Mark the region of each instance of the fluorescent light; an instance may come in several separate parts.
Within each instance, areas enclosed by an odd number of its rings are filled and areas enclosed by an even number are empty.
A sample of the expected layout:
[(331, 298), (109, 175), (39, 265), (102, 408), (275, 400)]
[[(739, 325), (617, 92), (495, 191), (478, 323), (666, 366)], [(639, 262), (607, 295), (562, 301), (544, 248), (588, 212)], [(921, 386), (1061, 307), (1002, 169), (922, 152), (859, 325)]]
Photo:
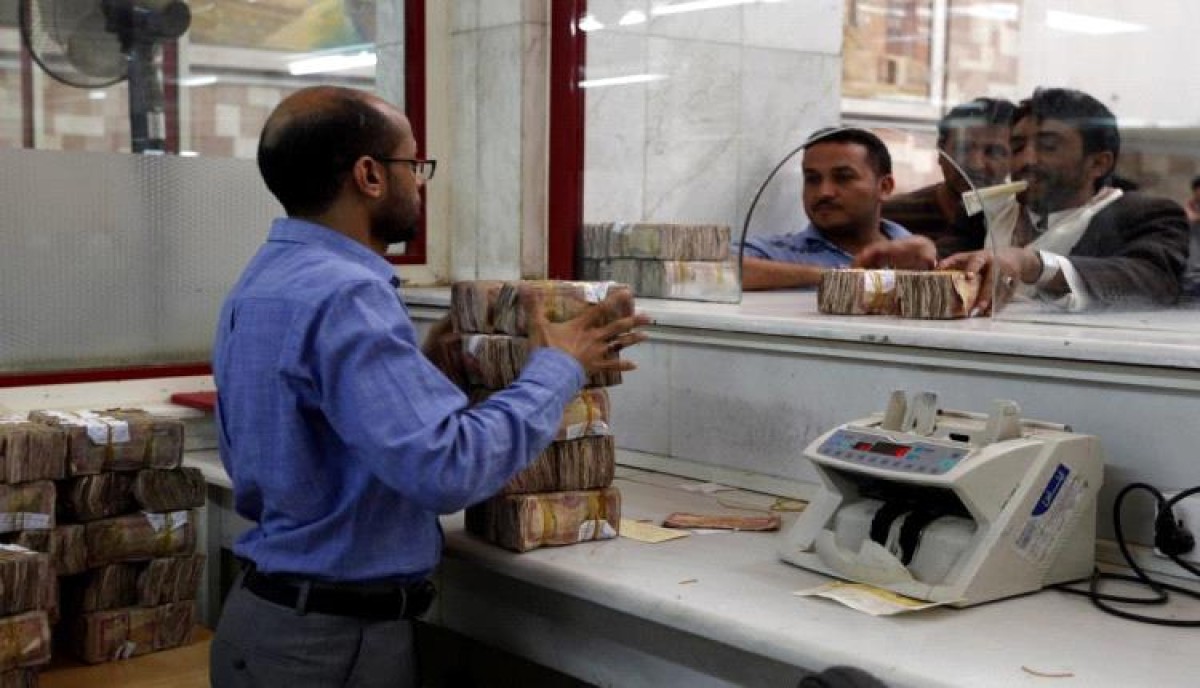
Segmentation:
[(630, 10), (623, 15), (617, 23), (621, 26), (627, 26), (641, 24), (647, 22), (647, 17), (645, 13), (639, 10)]
[(365, 67), (374, 67), (378, 61), (375, 51), (365, 50), (354, 54), (329, 54), (300, 59), (288, 63), (288, 70), (290, 74), (296, 76), (309, 74), (333, 72)]
[(651, 15), (658, 16), (721, 8), (754, 3), (759, 0), (694, 0), (671, 5), (662, 4), (651, 7)]
[(1145, 31), (1149, 29), (1144, 25), (1096, 16), (1056, 10), (1048, 10), (1046, 16), (1046, 26), (1051, 29), (1067, 32), (1079, 33), (1091, 35), (1107, 35)]
[(581, 31), (588, 32), (602, 29), (606, 26), (593, 15), (589, 13), (580, 20), (578, 26)]
[(579, 88), (595, 88), (624, 85), (650, 82), (662, 80), (669, 78), (663, 74), (653, 74), (647, 73), (616, 77), (585, 80), (579, 82)]
[(91, 90), (88, 94), (88, 98), (93, 101), (104, 100), (107, 98), (107, 93), (101, 90)]
[(181, 157), (197, 157), (199, 156), (198, 152), (189, 150), (180, 151), (178, 155)]
[(218, 82), (218, 75), (205, 74), (203, 75), (195, 75), (181, 79), (177, 82), (180, 86), (189, 87), (199, 87), (211, 85)]
[(1016, 3), (1008, 2), (995, 2), (959, 7), (953, 7), (948, 11), (952, 14), (967, 16), (983, 19), (1002, 21), (1015, 21), (1019, 18), (1020, 8)]

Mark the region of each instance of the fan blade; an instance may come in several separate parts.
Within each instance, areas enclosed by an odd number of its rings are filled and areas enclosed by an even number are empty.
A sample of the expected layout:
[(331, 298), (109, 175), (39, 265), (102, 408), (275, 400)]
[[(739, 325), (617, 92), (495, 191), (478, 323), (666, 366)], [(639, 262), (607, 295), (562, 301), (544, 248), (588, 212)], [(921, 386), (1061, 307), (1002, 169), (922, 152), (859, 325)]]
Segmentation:
[(115, 78), (125, 73), (127, 66), (127, 57), (123, 54), (118, 37), (106, 30), (105, 16), (98, 6), (93, 5), (92, 11), (80, 19), (74, 31), (69, 35), (66, 45), (66, 54), (73, 66), (86, 75), (103, 78)]

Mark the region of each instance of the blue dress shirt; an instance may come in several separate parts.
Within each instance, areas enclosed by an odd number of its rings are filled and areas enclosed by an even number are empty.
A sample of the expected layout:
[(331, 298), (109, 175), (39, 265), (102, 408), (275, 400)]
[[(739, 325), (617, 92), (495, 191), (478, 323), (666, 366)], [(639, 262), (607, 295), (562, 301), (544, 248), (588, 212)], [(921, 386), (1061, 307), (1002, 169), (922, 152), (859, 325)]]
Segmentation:
[[(848, 253), (827, 239), (811, 222), (803, 230), (786, 234), (753, 236), (744, 241), (744, 256), (784, 262), (809, 264), (828, 268), (848, 267), (852, 264), (854, 256)], [(881, 223), (881, 231), (890, 240), (911, 236), (910, 232), (898, 224), (885, 219)]]
[(442, 535), (437, 515), (454, 512), (491, 496), (547, 446), (557, 432), (564, 406), (586, 381), (580, 364), (564, 352), (546, 347), (534, 351), (516, 384), (469, 409), (467, 397), (422, 355), (390, 264), (366, 247), (330, 229), (296, 219), (279, 219), (223, 304), (215, 338), (213, 367), (218, 393), (217, 421), (221, 459), (233, 482), (236, 512), (255, 523), (235, 544), (235, 553), (251, 560), (264, 572), (283, 572), (336, 581), (411, 580), (427, 576), (440, 559)]

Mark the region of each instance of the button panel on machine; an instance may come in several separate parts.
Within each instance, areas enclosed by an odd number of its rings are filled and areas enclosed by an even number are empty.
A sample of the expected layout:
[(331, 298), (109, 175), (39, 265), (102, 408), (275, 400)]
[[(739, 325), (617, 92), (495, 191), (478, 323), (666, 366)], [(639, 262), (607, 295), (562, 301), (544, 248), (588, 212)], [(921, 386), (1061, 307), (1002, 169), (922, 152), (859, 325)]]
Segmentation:
[(822, 456), (834, 458), (865, 466), (928, 475), (940, 475), (952, 470), (970, 451), (965, 448), (956, 448), (921, 442), (901, 443), (889, 441), (878, 436), (843, 429), (835, 432), (818, 449)]

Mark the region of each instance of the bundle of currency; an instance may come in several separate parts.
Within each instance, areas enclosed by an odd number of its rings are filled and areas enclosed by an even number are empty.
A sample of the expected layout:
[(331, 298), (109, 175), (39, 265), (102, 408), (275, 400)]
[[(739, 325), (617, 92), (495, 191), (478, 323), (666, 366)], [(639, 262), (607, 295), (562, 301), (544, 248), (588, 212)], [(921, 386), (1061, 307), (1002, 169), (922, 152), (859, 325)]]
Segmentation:
[(188, 554), (195, 550), (195, 527), (189, 511), (177, 511), (162, 513), (139, 513), (86, 523), (85, 534), (89, 568), (117, 562), (146, 560), (158, 557)]
[(140, 606), (156, 606), (161, 604), (196, 599), (205, 563), (205, 555), (193, 554), (184, 556), (154, 559), (142, 567), (136, 578), (137, 602)]
[(143, 510), (153, 512), (173, 511), (204, 506), (206, 494), (206, 484), (202, 473), (198, 468), (186, 467), (172, 470), (145, 469), (138, 472), (133, 485), (132, 495)]
[[(610, 400), (607, 390), (602, 387), (591, 387), (584, 389), (569, 401), (566, 407), (554, 441), (560, 441), (612, 434), (609, 423), (610, 411)], [(480, 403), (491, 397), (497, 390), (480, 387), (472, 387), (468, 395), (472, 406)]]
[(823, 313), (845, 315), (882, 314), (892, 314), (897, 311), (896, 294), (896, 271), (886, 270), (843, 269), (831, 269), (822, 272), (817, 297), (819, 311)]
[(151, 607), (131, 607), (93, 612), (81, 615), (66, 630), (70, 649), (80, 660), (92, 664), (122, 659), (179, 646), (188, 641), (195, 622), (195, 602), (187, 601)]
[(723, 261), (729, 258), (731, 233), (729, 225), (696, 225), (661, 223), (596, 223), (583, 225), (580, 238), (579, 255), (585, 258), (638, 258), (677, 261)]
[[(528, 338), (501, 334), (472, 334), (461, 336), (461, 351), (457, 360), (461, 366), (462, 374), (470, 386), (477, 386), (495, 390), (503, 389), (516, 381), (529, 356)], [(622, 382), (621, 371), (611, 370), (590, 375), (586, 384), (590, 387), (614, 386)]]
[(80, 522), (86, 522), (137, 511), (137, 504), (133, 494), (134, 475), (129, 473), (105, 472), (99, 474), (80, 476), (59, 484), (59, 503), (60, 513), (66, 518)]
[(72, 576), (87, 569), (86, 547), (84, 535), (85, 529), (82, 524), (59, 524), (49, 530), (29, 530), (7, 535), (3, 539), (7, 539), (10, 543), (49, 555), (55, 573), (59, 576)]
[(924, 272), (901, 272), (897, 274), (896, 288), (900, 315), (906, 318), (935, 319), (967, 318), (977, 298), (981, 280), (967, 276), (966, 272), (944, 270)]
[(21, 483), (42, 480), (57, 480), (66, 476), (66, 434), (61, 430), (25, 420), (0, 418), (0, 483)]
[(632, 315), (634, 310), (633, 293), (629, 285), (610, 282), (531, 281), (505, 283), (497, 296), (493, 316), (493, 326), (496, 333), (524, 336), (528, 334), (527, 310), (533, 303), (540, 303), (541, 310), (549, 322), (564, 322), (580, 315), (589, 307), (602, 301), (614, 294), (622, 297), (615, 300), (615, 308), (606, 314), (606, 321)]
[(498, 295), (505, 283), (497, 280), (458, 281), (452, 284), (449, 314), (454, 331), (462, 333), (493, 333), (493, 312)]
[(38, 688), (38, 673), (32, 669), (14, 669), (0, 673), (0, 688)]
[(106, 471), (127, 471), (149, 468), (169, 469), (178, 467), (182, 461), (184, 424), (178, 419), (155, 416), (137, 409), (114, 409), (101, 412), (85, 411), (70, 412), (51, 410), (32, 411), (29, 415), (30, 420), (62, 428), (67, 434), (67, 470), (70, 475), (90, 475)]
[(138, 606), (138, 581), (139, 571), (146, 565), (135, 563), (116, 563), (89, 569), (81, 576), (63, 582), (62, 591), (64, 608), (69, 616), (76, 616), (86, 613)]
[(57, 606), (57, 581), (48, 555), (15, 545), (2, 545), (0, 549), (0, 616), (8, 616), (31, 610), (44, 610)]
[(31, 611), (22, 614), (0, 618), (0, 671), (8, 671), (19, 668), (40, 666), (49, 662), (51, 657), (51, 641), (49, 620), (46, 611)]
[(16, 532), (26, 530), (49, 530), (55, 526), (55, 502), (56, 496), (55, 483), (48, 481), (37, 481), (13, 485), (0, 484), (0, 533)]
[(605, 260), (585, 260), (582, 267), (584, 279), (609, 279), (633, 285), (634, 291), (638, 297), (720, 301), (736, 300), (741, 291), (736, 263), (732, 262), (641, 260), (643, 259), (609, 259)]
[(615, 467), (615, 448), (612, 436), (594, 436), (572, 440), (552, 442), (539, 456), (505, 485), (501, 494), (539, 493), (593, 489), (607, 487), (612, 483)]
[(498, 496), (468, 508), (465, 514), (465, 526), (468, 531), (502, 547), (522, 553), (545, 545), (566, 545), (595, 540), (616, 538), (619, 531), (620, 509), (620, 492), (615, 488), (610, 487), (596, 490)]

